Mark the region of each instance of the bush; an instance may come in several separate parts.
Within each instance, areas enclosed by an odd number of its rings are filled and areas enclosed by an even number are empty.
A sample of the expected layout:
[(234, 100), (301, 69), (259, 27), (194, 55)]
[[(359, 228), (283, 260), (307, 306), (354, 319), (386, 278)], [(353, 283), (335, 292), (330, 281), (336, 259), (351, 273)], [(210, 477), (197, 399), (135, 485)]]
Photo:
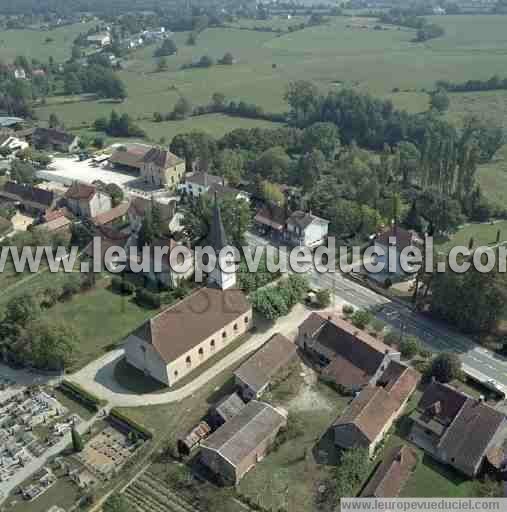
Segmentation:
[(135, 293), (136, 289), (135, 285), (119, 277), (113, 277), (111, 286), (113, 291), (120, 294), (125, 295), (132, 295)]
[(399, 346), (402, 357), (406, 359), (411, 359), (419, 353), (420, 349), (420, 343), (417, 337), (411, 336), (405, 336), (401, 341)]
[(61, 301), (69, 300), (73, 296), (77, 294), (81, 289), (81, 283), (79, 277), (75, 275), (70, 275), (63, 284), (62, 289), (62, 293), (60, 297)]
[(400, 334), (393, 330), (389, 330), (384, 336), (383, 340), (385, 344), (390, 346), (398, 344), (400, 340)]
[(359, 329), (365, 329), (369, 323), (373, 320), (372, 314), (365, 310), (359, 310), (352, 314), (351, 319), (352, 324)]
[(445, 383), (451, 382), (452, 380), (459, 379), (461, 376), (462, 363), (458, 355), (451, 353), (441, 353), (432, 360), (429, 370), (429, 376), (434, 378), (440, 382)]
[(325, 308), (329, 306), (331, 302), (331, 294), (330, 290), (326, 289), (321, 289), (323, 290), (318, 290), (316, 293), (317, 306), (320, 308)]
[(342, 307), (342, 311), (344, 315), (344, 316), (348, 317), (354, 314), (355, 308), (352, 306), (347, 304)]
[(68, 394), (81, 403), (92, 410), (96, 411), (105, 403), (95, 395), (89, 392), (76, 383), (71, 382), (67, 380), (64, 380), (60, 383), (59, 388), (64, 394)]
[(135, 300), (138, 305), (151, 308), (156, 309), (160, 308), (161, 304), (161, 300), (160, 296), (147, 290), (143, 288), (139, 288), (136, 292)]

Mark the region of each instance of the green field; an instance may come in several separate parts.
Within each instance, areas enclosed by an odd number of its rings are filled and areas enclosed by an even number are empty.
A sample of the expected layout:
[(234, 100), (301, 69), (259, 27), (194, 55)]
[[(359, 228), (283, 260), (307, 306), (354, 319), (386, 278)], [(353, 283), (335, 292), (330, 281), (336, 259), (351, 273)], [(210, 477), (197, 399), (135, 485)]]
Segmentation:
[(76, 331), (79, 341), (79, 352), (74, 369), (81, 367), (112, 349), (116, 343), (122, 341), (130, 332), (141, 324), (147, 319), (155, 314), (153, 310), (143, 309), (132, 302), (131, 298), (118, 295), (103, 287), (102, 283), (98, 283), (97, 288), (88, 292), (78, 294), (70, 300), (56, 305), (45, 313), (46, 318), (68, 322)]
[[(422, 44), (412, 42), (414, 31), (392, 27), (382, 31), (374, 30), (375, 19), (346, 17), (331, 18), (329, 24), (282, 35), (230, 28), (212, 28), (201, 33), (195, 46), (185, 46), (187, 33), (176, 33), (175, 40), (179, 50), (176, 56), (168, 58), (169, 70), (160, 74), (155, 72), (154, 46), (143, 48), (131, 54), (125, 63), (125, 68), (120, 74), (127, 84), (129, 97), (122, 105), (96, 101), (49, 105), (36, 110), (42, 119), (47, 119), (52, 111), (57, 112), (69, 126), (78, 127), (110, 112), (113, 107), (143, 120), (150, 119), (155, 111), (170, 112), (181, 94), (197, 105), (207, 103), (213, 91), (221, 91), (231, 99), (240, 99), (261, 105), (268, 111), (282, 112), (287, 109), (283, 96), (286, 83), (296, 79), (311, 79), (324, 90), (331, 90), (344, 85), (359, 88), (393, 100), (398, 107), (413, 111), (426, 110), (428, 99), (421, 89), (432, 89), (436, 80), (464, 81), (471, 78), (486, 79), (496, 73), (503, 77), (505, 73), (505, 55), (507, 51), (506, 16), (440, 16), (437, 21), (446, 27), (446, 36)], [(231, 66), (217, 66), (207, 69), (180, 70), (181, 65), (195, 61), (205, 54), (217, 59), (231, 51), (237, 62)], [(168, 136), (187, 127), (180, 123), (173, 129), (169, 127), (151, 127), (148, 122), (147, 130), (152, 137)], [(457, 100), (455, 116), (459, 118), (465, 96)], [(230, 126), (244, 121), (232, 118)], [(392, 93), (394, 88), (401, 89), (399, 93)], [(477, 105), (481, 110), (482, 98)]]
[[(80, 32), (84, 33), (92, 27), (93, 23), (81, 23), (49, 30), (10, 30), (2, 31), (0, 38), (0, 60), (8, 62), (12, 61), (15, 57), (23, 55), (30, 59), (34, 58), (42, 61), (46, 63), (51, 55), (57, 62), (65, 60), (71, 55), (72, 42)], [(52, 41), (45, 42), (50, 37)]]
[[(171, 121), (158, 123), (146, 120), (137, 122), (144, 129), (149, 139), (158, 142), (164, 137), (168, 144), (173, 137), (181, 133), (185, 133), (195, 130), (203, 131), (217, 138), (221, 137), (225, 134), (237, 128), (243, 128), (247, 129), (256, 128), (271, 128), (283, 125), (278, 123), (274, 123), (267, 121), (234, 117), (217, 114), (211, 114), (178, 121)], [(98, 136), (103, 136), (104, 134), (88, 129), (79, 129), (74, 131), (78, 134), (91, 137)], [(107, 141), (113, 141), (113, 139), (106, 137)]]
[(507, 221), (499, 221), (501, 222), (476, 224), (469, 224), (460, 229), (448, 240), (443, 241), (437, 244), (438, 251), (448, 252), (452, 247), (459, 246), (463, 246), (468, 247), (470, 239), (473, 238), (474, 242), (473, 247), (476, 248), (480, 246), (491, 246), (496, 244), (497, 234), (498, 230), (500, 230), (500, 242), (507, 241)]

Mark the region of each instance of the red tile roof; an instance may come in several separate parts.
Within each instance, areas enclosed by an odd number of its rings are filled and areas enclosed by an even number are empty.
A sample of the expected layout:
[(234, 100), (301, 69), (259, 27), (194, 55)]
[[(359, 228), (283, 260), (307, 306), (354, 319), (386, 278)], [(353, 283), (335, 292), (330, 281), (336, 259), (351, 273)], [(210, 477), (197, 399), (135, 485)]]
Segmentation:
[(173, 361), (201, 343), (208, 338), (250, 311), (251, 307), (242, 291), (235, 289), (224, 290), (209, 288), (201, 288), (173, 306), (169, 307), (148, 321), (132, 334), (152, 345), (166, 364)]
[(95, 194), (97, 190), (95, 186), (75, 181), (67, 191), (65, 195), (66, 199), (79, 200), (90, 200)]
[(96, 225), (102, 225), (107, 224), (114, 221), (114, 220), (119, 219), (125, 216), (129, 208), (129, 202), (125, 202), (111, 209), (94, 217), (92, 220)]
[(361, 493), (360, 497), (372, 497), (383, 498), (398, 497), (404, 486), (417, 465), (417, 454), (413, 449), (405, 445), (393, 447), (386, 452), (382, 461), (377, 468), (367, 484)]

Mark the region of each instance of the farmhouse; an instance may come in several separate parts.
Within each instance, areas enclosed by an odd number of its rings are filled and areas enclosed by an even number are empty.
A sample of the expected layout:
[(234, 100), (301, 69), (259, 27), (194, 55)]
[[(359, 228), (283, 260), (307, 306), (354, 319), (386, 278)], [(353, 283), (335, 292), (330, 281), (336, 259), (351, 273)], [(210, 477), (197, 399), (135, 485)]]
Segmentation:
[(369, 498), (383, 498), (398, 497), (404, 486), (417, 465), (417, 453), (411, 448), (405, 445), (403, 446), (395, 446), (388, 450), (383, 459), (368, 482), (361, 493), (360, 497)]
[(79, 138), (76, 136), (67, 132), (55, 129), (38, 127), (34, 131), (32, 137), (32, 142), (37, 149), (49, 149), (62, 152), (69, 153), (77, 151), (79, 146)]
[(469, 477), (475, 477), (480, 471), (489, 450), (502, 444), (507, 434), (506, 429), (506, 419), (505, 415), (488, 406), (479, 399), (474, 399), (447, 385), (433, 381), (427, 388), (421, 398), (417, 408), (411, 415), (413, 423), (409, 439), (439, 461), (448, 464)]
[(155, 186), (164, 188), (175, 189), (182, 179), (185, 172), (185, 162), (181, 159), (169, 151), (165, 149), (154, 147), (144, 155), (141, 170), (141, 175), (146, 182)]
[(391, 361), (400, 361), (400, 353), (364, 332), (359, 330), (347, 321), (335, 316), (327, 316), (317, 313), (312, 313), (299, 327), (296, 343), (302, 350), (314, 360), (321, 371), (322, 377), (332, 382), (338, 387), (347, 392), (356, 392), (369, 385), (374, 386)]
[(280, 429), (286, 426), (287, 422), (286, 416), (270, 405), (253, 400), (243, 409), (241, 413), (223, 425), (207, 439), (201, 443), (201, 462), (212, 470), (224, 484), (236, 485), (246, 473), (257, 463), (262, 460), (273, 443)]
[(282, 241), (297, 246), (302, 246), (310, 248), (314, 248), (325, 243), (328, 235), (328, 231), (329, 221), (326, 220), (309, 213), (297, 210), (290, 214), (287, 209), (273, 204), (268, 204), (259, 210), (256, 215), (254, 220), (259, 230), (265, 234), (270, 236), (279, 241)]
[(420, 378), (418, 372), (395, 361), (391, 361), (385, 371), (378, 380), (376, 385), (369, 385), (364, 388), (351, 403), (333, 425), (335, 444), (341, 448), (348, 449), (357, 446), (366, 447), (369, 451), (371, 457), (374, 453), (375, 449), (401, 413), (410, 397), (415, 390)]
[(0, 196), (1, 196), (20, 203), (23, 210), (32, 214), (44, 214), (48, 210), (52, 209), (56, 203), (57, 197), (54, 192), (30, 185), (24, 184), (20, 184), (9, 181), (0, 190)]
[[(230, 262), (225, 259), (208, 276), (209, 287), (199, 289), (178, 303), (166, 309), (145, 323), (128, 337), (125, 344), (126, 358), (127, 362), (159, 381), (169, 386), (173, 385), (249, 330), (252, 325), (252, 308), (243, 292), (235, 288), (235, 276)], [(218, 205), (216, 203), (211, 230), (211, 244), (217, 254), (227, 243)]]
[(76, 216), (80, 217), (95, 218), (100, 214), (111, 210), (112, 206), (112, 200), (109, 195), (99, 190), (94, 186), (75, 181), (67, 191), (65, 197), (68, 207)]
[(286, 239), (291, 243), (297, 246), (302, 246), (312, 248), (322, 245), (327, 241), (329, 221), (316, 216), (311, 213), (307, 213), (302, 211), (295, 211), (289, 217), (286, 224)]
[(236, 383), (244, 400), (258, 399), (269, 386), (275, 376), (293, 360), (297, 352), (297, 346), (287, 338), (280, 334), (275, 334), (268, 342), (236, 370), (234, 374)]

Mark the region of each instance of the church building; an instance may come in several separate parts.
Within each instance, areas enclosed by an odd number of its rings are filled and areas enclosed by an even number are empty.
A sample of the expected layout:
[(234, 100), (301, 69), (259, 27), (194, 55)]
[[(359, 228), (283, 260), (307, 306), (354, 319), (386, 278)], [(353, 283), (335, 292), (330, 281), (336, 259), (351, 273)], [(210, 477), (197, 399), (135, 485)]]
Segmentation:
[[(170, 387), (243, 335), (252, 327), (252, 308), (243, 292), (236, 288), (236, 273), (228, 266), (234, 264), (225, 258), (208, 276), (208, 286), (199, 289), (179, 302), (169, 307), (146, 322), (128, 336), (124, 343), (127, 362), (153, 378)], [(228, 245), (219, 207), (215, 204), (210, 236), (211, 243), (218, 257), (220, 250)]]

